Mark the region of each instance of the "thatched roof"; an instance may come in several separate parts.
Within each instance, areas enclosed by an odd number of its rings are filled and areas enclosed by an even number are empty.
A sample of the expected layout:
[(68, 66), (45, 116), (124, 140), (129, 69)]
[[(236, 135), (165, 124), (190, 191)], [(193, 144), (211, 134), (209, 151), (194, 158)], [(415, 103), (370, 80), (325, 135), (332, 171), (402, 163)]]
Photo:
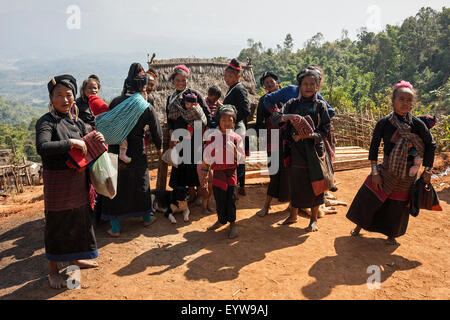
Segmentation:
[[(228, 65), (228, 61), (224, 60), (210, 59), (203, 59), (188, 58), (184, 59), (155, 60), (151, 63), (151, 67), (155, 70), (159, 78), (157, 87), (152, 94), (155, 100), (155, 104), (160, 118), (161, 123), (166, 123), (166, 118), (165, 109), (167, 98), (175, 90), (172, 83), (168, 80), (175, 66), (183, 64), (189, 67), (191, 71), (189, 79), (188, 87), (198, 91), (205, 97), (209, 87), (215, 85), (221, 89), (222, 93), (222, 100), (228, 89), (223, 78), (225, 69)], [(244, 66), (241, 79), (242, 83), (248, 91), (252, 111), (254, 111), (258, 103), (259, 97), (257, 93), (257, 87), (252, 66), (241, 63)]]

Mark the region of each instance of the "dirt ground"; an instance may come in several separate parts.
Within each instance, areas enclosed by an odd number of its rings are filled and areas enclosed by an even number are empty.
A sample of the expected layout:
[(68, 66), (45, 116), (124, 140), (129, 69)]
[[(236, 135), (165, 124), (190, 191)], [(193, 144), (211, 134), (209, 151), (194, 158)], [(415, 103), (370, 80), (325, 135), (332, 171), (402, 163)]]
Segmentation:
[[(227, 238), (228, 228), (224, 227), (216, 232), (207, 232), (206, 228), (217, 220), (215, 215), (202, 215), (198, 207), (191, 206), (191, 222), (185, 224), (180, 216), (178, 225), (174, 226), (159, 213), (157, 222), (148, 229), (143, 228), (140, 219), (131, 219), (123, 223), (121, 239), (111, 239), (106, 233), (107, 225), (101, 225), (96, 232), (98, 243), (100, 268), (93, 270), (83, 270), (81, 274), (82, 290), (56, 290), (49, 288), (46, 276), (47, 266), (43, 248), (44, 222), (42, 187), (33, 187), (24, 194), (0, 200), (0, 299), (45, 299), (68, 300), (95, 299), (206, 300), (261, 300), (342, 299), (450, 299), (450, 225), (448, 217), (450, 210), (450, 175), (432, 180), (438, 192), (444, 212), (422, 211), (418, 218), (411, 218), (407, 234), (399, 239), (400, 247), (387, 246), (382, 235), (364, 232), (362, 238), (351, 238), (348, 233), (355, 226), (345, 218), (347, 208), (339, 206), (337, 215), (330, 215), (319, 220), (319, 233), (309, 234), (303, 230), (309, 224), (306, 217), (299, 218), (298, 223), (291, 226), (278, 226), (277, 222), (287, 217), (287, 204), (274, 204), (269, 216), (262, 218), (254, 215), (264, 203), (268, 179), (249, 180), (248, 195), (237, 202), (240, 238), (233, 240)], [(339, 183), (338, 199), (350, 203), (371, 169), (360, 169), (335, 174)], [(366, 283), (371, 274), (367, 273), (368, 266), (381, 266), (381, 289), (370, 290)], [(439, 156), (436, 165), (442, 172), (450, 166), (450, 152)]]

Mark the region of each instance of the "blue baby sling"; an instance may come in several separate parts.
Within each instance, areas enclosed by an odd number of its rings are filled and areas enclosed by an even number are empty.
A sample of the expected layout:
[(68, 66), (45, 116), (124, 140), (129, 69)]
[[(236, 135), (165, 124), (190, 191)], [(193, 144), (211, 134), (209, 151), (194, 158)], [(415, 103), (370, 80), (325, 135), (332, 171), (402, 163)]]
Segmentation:
[(120, 145), (127, 137), (139, 120), (141, 116), (150, 105), (142, 96), (140, 93), (136, 93), (109, 111), (102, 114), (96, 119), (96, 127), (103, 135), (105, 139), (105, 143), (109, 145)]

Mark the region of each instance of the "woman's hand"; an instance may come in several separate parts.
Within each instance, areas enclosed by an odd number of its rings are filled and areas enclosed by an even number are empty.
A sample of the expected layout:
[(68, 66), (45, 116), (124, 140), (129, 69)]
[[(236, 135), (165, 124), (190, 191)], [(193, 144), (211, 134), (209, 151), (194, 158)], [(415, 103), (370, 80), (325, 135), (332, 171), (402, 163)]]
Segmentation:
[(300, 142), (298, 141), (302, 140), (302, 136), (296, 133), (293, 133), (292, 136), (295, 142)]
[(295, 133), (293, 133), (292, 136), (295, 142), (297, 142), (303, 139), (310, 139), (315, 137), (312, 135), (302, 135)]
[(372, 182), (374, 186), (377, 191), (382, 191), (383, 185), (383, 180), (381, 176), (379, 175), (372, 175)]
[(83, 140), (71, 139), (70, 140), (71, 146), (74, 148), (80, 149), (82, 153), (83, 156), (86, 156), (87, 152), (87, 147), (84, 141)]

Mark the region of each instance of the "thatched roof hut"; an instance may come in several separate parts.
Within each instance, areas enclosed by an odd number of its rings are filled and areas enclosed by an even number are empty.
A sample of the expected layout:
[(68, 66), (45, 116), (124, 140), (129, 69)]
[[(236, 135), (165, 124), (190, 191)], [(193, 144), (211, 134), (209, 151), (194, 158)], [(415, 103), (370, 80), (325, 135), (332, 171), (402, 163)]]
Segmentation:
[[(156, 60), (148, 62), (156, 72), (159, 78), (157, 87), (152, 94), (155, 100), (155, 105), (160, 118), (161, 123), (166, 123), (166, 116), (165, 109), (167, 98), (174, 90), (173, 84), (168, 80), (175, 66), (183, 64), (189, 67), (191, 71), (188, 87), (198, 91), (205, 97), (209, 87), (215, 85), (221, 89), (223, 95), (222, 100), (227, 91), (227, 87), (223, 78), (225, 69), (228, 65), (228, 60), (187, 58), (185, 59)], [(257, 93), (257, 85), (254, 76), (253, 69), (251, 63), (244, 64), (242, 62), (243, 68), (241, 81), (248, 91), (251, 110), (252, 112), (249, 121), (254, 119), (259, 97)]]

